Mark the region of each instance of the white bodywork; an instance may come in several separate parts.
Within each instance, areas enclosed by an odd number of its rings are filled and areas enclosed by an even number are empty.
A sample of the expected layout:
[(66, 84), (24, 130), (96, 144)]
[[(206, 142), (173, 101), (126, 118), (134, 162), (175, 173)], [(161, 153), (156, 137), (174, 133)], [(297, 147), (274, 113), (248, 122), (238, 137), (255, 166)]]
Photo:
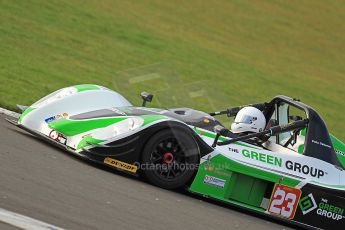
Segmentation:
[[(302, 155), (292, 151), (286, 152), (275, 152), (263, 149), (257, 146), (253, 146), (247, 143), (247, 147), (237, 144), (229, 144), (231, 145), (217, 146), (213, 152), (205, 156), (201, 159), (201, 163), (219, 154), (245, 165), (263, 170), (270, 171), (273, 173), (278, 173), (282, 175), (304, 181), (304, 183), (309, 183), (317, 185), (320, 185), (334, 189), (344, 189), (336, 186), (344, 184), (345, 172), (331, 164), (318, 159)], [(201, 135), (201, 138), (211, 146), (214, 140), (214, 139)], [(272, 159), (279, 159), (280, 164), (270, 164), (268, 160), (268, 156)], [(252, 157), (251, 152), (255, 152), (257, 157)], [(207, 130), (203, 130), (203, 132), (207, 132)]]
[(51, 130), (48, 126), (48, 122), (46, 120), (50, 118), (54, 120), (62, 117), (66, 118), (73, 115), (95, 110), (118, 107), (131, 106), (133, 105), (118, 93), (101, 86), (92, 85), (93, 89), (78, 91), (78, 87), (69, 87), (58, 90), (41, 99), (29, 107), (29, 108), (33, 110), (26, 115), (20, 120), (20, 124), (38, 132), (48, 135)]

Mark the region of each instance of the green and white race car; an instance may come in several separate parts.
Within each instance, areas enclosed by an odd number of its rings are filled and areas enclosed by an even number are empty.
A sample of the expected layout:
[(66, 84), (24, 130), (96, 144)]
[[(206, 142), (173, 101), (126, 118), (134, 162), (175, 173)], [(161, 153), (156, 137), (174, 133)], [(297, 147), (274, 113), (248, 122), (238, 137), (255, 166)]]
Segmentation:
[(297, 224), (304, 227), (327, 229), (343, 229), (345, 225), (345, 145), (329, 133), (323, 120), (313, 108), (297, 100), (284, 96), (277, 96), (269, 102), (250, 105), (262, 111), (268, 122), (265, 130), (259, 133), (237, 136), (224, 127), (213, 117), (220, 115), (235, 116), (243, 106), (232, 108), (209, 114), (189, 108), (161, 109), (145, 107), (145, 103), (152, 100), (152, 94), (142, 93), (144, 104), (140, 107), (135, 107), (121, 95), (104, 87), (95, 85), (78, 85), (61, 89), (45, 97), (28, 107), (20, 106), (23, 112), (17, 121), (10, 120), (11, 123), (73, 154), (134, 175), (142, 175), (152, 184), (168, 189), (185, 188), (190, 192), (221, 201), (250, 210)]

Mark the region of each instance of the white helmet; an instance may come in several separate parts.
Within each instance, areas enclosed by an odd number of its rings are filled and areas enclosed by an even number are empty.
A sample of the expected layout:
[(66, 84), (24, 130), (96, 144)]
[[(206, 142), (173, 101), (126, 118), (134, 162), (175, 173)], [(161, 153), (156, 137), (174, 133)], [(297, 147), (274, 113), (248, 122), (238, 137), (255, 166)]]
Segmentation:
[(231, 126), (231, 129), (232, 133), (236, 133), (251, 132), (257, 133), (263, 131), (266, 125), (266, 119), (263, 113), (258, 109), (254, 107), (244, 107), (238, 112), (234, 121)]

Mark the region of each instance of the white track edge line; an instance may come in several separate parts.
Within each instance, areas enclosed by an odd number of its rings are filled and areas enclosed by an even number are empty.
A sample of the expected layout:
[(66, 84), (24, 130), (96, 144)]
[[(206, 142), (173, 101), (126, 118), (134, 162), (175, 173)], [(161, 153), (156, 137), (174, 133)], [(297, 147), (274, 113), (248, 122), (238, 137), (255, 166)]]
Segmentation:
[(64, 230), (64, 229), (32, 218), (13, 212), (0, 208), (0, 221), (18, 228), (26, 230)]
[[(0, 221), (7, 224), (23, 229), (28, 230), (62, 230), (64, 229), (58, 227), (38, 220), (22, 215), (13, 212), (0, 208)], [(20, 114), (0, 107), (0, 114), (4, 114), (10, 116), (14, 118), (19, 118)]]

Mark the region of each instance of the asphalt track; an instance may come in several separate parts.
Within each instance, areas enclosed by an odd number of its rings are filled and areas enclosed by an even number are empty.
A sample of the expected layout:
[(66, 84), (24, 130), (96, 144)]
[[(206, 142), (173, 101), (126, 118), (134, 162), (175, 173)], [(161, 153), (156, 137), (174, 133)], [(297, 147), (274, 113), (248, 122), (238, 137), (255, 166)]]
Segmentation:
[[(168, 191), (152, 186), (137, 178), (130, 177), (112, 170), (86, 162), (48, 145), (28, 134), (11, 125), (4, 120), (5, 116), (0, 114), (0, 208), (24, 215), (67, 229), (167, 229), (171, 230), (218, 229), (243, 229), (247, 230), (256, 229), (291, 229), (282, 223), (270, 221), (266, 218), (254, 216), (242, 210), (205, 199), (182, 192)], [(16, 228), (0, 221), (0, 229), (16, 229)]]

